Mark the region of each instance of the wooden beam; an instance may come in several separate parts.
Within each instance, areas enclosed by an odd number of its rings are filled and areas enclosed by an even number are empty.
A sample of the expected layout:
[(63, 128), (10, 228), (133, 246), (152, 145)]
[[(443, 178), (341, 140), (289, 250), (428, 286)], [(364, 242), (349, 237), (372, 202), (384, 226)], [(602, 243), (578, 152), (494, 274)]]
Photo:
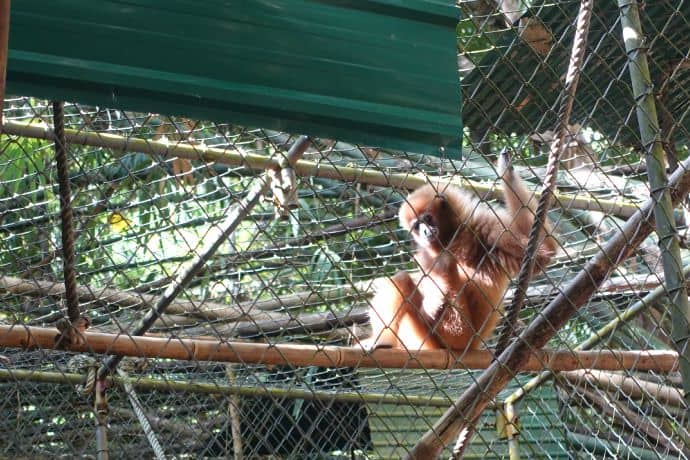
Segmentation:
[[(137, 152), (169, 158), (176, 157), (193, 161), (214, 162), (234, 167), (243, 167), (257, 171), (261, 171), (278, 166), (278, 160), (273, 157), (244, 151), (235, 145), (231, 148), (215, 148), (204, 145), (144, 139), (117, 135), (112, 133), (90, 132), (82, 130), (65, 129), (65, 137), (69, 144), (108, 148), (115, 154), (119, 152)], [(502, 199), (502, 186), (488, 181), (481, 182), (459, 177), (440, 177), (431, 179), (424, 174), (400, 173), (385, 171), (370, 167), (337, 166), (308, 160), (298, 160), (293, 167), (297, 175), (303, 177), (317, 177), (341, 181), (402, 189), (413, 190), (431, 181), (440, 185), (453, 184), (467, 189), (484, 198)], [(565, 209), (577, 209), (597, 211), (625, 218), (630, 217), (638, 209), (638, 205), (622, 198), (611, 200), (594, 197), (554, 193), (555, 202)], [(19, 122), (8, 120), (2, 126), (3, 133), (46, 140), (53, 140), (52, 129), (44, 124)], [(537, 191), (534, 196), (539, 197), (541, 193)]]
[(612, 393), (620, 392), (628, 397), (637, 399), (650, 398), (661, 405), (668, 404), (677, 407), (685, 407), (684, 395), (683, 391), (675, 387), (663, 384), (646, 381), (629, 376), (596, 370), (578, 370), (561, 373), (560, 375), (571, 383), (579, 385), (590, 384)]
[[(68, 351), (126, 356), (201, 361), (230, 362), (248, 364), (336, 367), (432, 369), (486, 369), (494, 360), (494, 355), (490, 350), (468, 351), (431, 350), (412, 352), (396, 349), (381, 349), (368, 353), (358, 346), (350, 347), (307, 345), (303, 344), (274, 344), (173, 338), (169, 337), (135, 336), (95, 332), (86, 332), (84, 344), (68, 347)], [(678, 369), (678, 356), (676, 352), (655, 350), (629, 351), (600, 350), (575, 352), (568, 350), (542, 350), (533, 352), (523, 370), (527, 372), (550, 371), (568, 371), (580, 369), (616, 370), (633, 369), (640, 371), (653, 370), (660, 372), (670, 372)], [(54, 339), (59, 331), (49, 328), (1, 325), (0, 330), (0, 347), (55, 349)]]

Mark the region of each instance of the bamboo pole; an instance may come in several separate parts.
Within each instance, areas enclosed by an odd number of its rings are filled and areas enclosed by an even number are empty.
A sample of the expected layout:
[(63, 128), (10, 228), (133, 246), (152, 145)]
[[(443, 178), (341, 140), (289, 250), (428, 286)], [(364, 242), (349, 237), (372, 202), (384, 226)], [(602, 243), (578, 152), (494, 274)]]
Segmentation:
[(609, 390), (614, 389), (623, 393), (627, 396), (635, 399), (650, 398), (662, 404), (667, 404), (677, 407), (681, 407), (685, 406), (683, 391), (671, 386), (639, 380), (629, 376), (594, 370), (577, 370), (560, 373), (559, 375), (572, 383), (581, 384), (584, 382), (594, 385), (604, 390)]
[(682, 264), (677, 230), (675, 224), (665, 165), (663, 147), (653, 91), (653, 85), (647, 60), (647, 48), (644, 41), (637, 0), (617, 0), (621, 15), (622, 34), (629, 60), (628, 65), (636, 107), (637, 118), (640, 131), (642, 145), (645, 151), (648, 177), (652, 198), (655, 204), (654, 211), (665, 278), (671, 303), (672, 337), (681, 357), (680, 367), (686, 398), (690, 398), (690, 306), (682, 270)]
[[(236, 395), (231, 395), (228, 399), (227, 403), (228, 407), (228, 415), (230, 420), (233, 449), (233, 460), (244, 460), (244, 441), (241, 426), (241, 408), (242, 400)], [(230, 385), (235, 386), (236, 384), (236, 378), (232, 364), (228, 364), (226, 367), (226, 375)]]
[(94, 403), (94, 409), (96, 432), (95, 441), (96, 439), (96, 456), (97, 460), (109, 460), (108, 423), (109, 408), (107, 399), (105, 379), (98, 379), (96, 383)]
[(336, 328), (348, 327), (354, 324), (366, 324), (369, 319), (369, 311), (368, 306), (361, 306), (338, 312), (334, 311), (328, 311), (316, 313), (304, 313), (296, 315), (289, 312), (281, 314), (281, 318), (262, 321), (246, 321), (233, 323), (224, 331), (235, 337), (250, 337), (254, 336), (269, 337), (283, 334), (287, 331), (292, 334), (313, 334), (321, 332), (329, 332)]
[[(236, 151), (196, 144), (174, 143), (121, 136), (108, 133), (98, 133), (79, 130), (65, 129), (66, 142), (75, 145), (81, 145), (107, 148), (117, 152), (137, 152), (165, 157), (174, 157), (247, 168), (257, 171), (278, 167), (278, 159), (271, 157), (245, 152), (235, 147)], [(428, 183), (429, 177), (423, 174), (395, 173), (383, 171), (379, 169), (337, 166), (299, 159), (294, 166), (294, 171), (298, 176), (327, 178), (345, 182), (349, 182), (411, 190)], [(639, 206), (621, 199), (611, 200), (556, 193), (553, 199), (563, 208), (596, 211), (625, 218), (634, 214)], [(46, 125), (34, 123), (21, 123), (13, 121), (7, 121), (2, 125), (3, 133), (46, 140), (53, 140), (52, 130)], [(479, 195), (499, 199), (503, 196), (501, 192), (503, 186), (462, 179), (441, 178), (433, 180), (441, 184), (454, 184), (468, 189)], [(534, 196), (539, 197), (541, 193), (537, 191)]]
[[(618, 232), (602, 249), (548, 305), (519, 336), (518, 340), (512, 343), (464, 392), (424, 436), (419, 441), (408, 454), (407, 458), (423, 460), (436, 458), (447, 444), (462, 431), (475, 424), (485, 408), (523, 367), (537, 349), (542, 348), (591, 296), (619, 263), (627, 258), (652, 232), (654, 200), (648, 200), (642, 208), (626, 222)], [(690, 191), (690, 159), (686, 159), (678, 170), (671, 176), (670, 185), (672, 202), (676, 205)]]
[[(360, 296), (369, 297), (370, 283), (357, 283), (353, 286), (348, 285), (342, 288), (326, 289), (318, 293), (309, 291), (299, 292), (276, 299), (259, 300), (240, 302), (234, 305), (205, 301), (193, 301), (174, 299), (168, 307), (166, 313), (179, 315), (190, 314), (200, 318), (210, 320), (266, 322), (278, 323), (295, 317), (270, 311), (284, 308), (295, 307), (307, 304), (318, 304)], [(159, 300), (160, 296), (141, 293), (136, 293), (109, 288), (97, 288), (82, 284), (78, 289), (78, 296), (81, 303), (92, 302), (99, 302), (124, 308), (133, 307), (140, 309), (152, 308)], [(27, 279), (8, 276), (0, 276), (0, 292), (7, 292), (12, 294), (35, 297), (54, 296), (64, 296), (65, 292), (64, 284), (52, 281), (35, 279)]]
[(578, 390), (582, 393), (582, 396), (585, 400), (594, 405), (594, 409), (599, 413), (611, 417), (614, 424), (631, 433), (646, 438), (651, 446), (660, 445), (665, 449), (664, 454), (675, 456), (672, 458), (687, 458), (690, 454), (690, 450), (686, 448), (682, 444), (678, 446), (677, 442), (667, 429), (656, 425), (650, 418), (643, 414), (636, 413), (620, 402), (611, 398), (606, 394), (597, 393), (581, 386)]
[(11, 0), (0, 0), (0, 129), (3, 122), (3, 112), (5, 96), (6, 82), (6, 75), (8, 55), (9, 32), (10, 24)]
[[(201, 361), (231, 362), (249, 364), (338, 367), (428, 369), (485, 369), (494, 362), (494, 354), (487, 350), (470, 351), (426, 350), (414, 352), (396, 349), (380, 349), (369, 353), (358, 347), (348, 347), (293, 344), (275, 344), (203, 340), (102, 333), (86, 331), (83, 335), (86, 343), (67, 347), (70, 352), (105, 353), (122, 357), (126, 356)], [(532, 372), (547, 369), (558, 371), (582, 369), (616, 370), (629, 369), (669, 372), (677, 369), (677, 353), (653, 350), (629, 351), (598, 350), (575, 353), (569, 350), (538, 350), (528, 356), (522, 370)], [(0, 325), (0, 347), (54, 349), (55, 329), (47, 328)]]
[[(338, 314), (332, 312), (294, 315), (290, 313), (272, 311), (287, 308), (294, 309), (322, 304), (334, 301), (361, 300), (372, 296), (372, 280), (334, 288), (324, 289), (318, 292), (304, 291), (273, 299), (246, 301), (231, 305), (207, 301), (195, 301), (175, 299), (168, 307), (165, 314), (154, 324), (154, 328), (168, 328), (172, 323), (176, 326), (197, 324), (200, 319), (211, 320), (217, 323), (233, 323), (231, 327), (222, 328), (218, 331), (237, 337), (276, 332), (289, 328), (293, 331), (313, 333), (338, 325), (366, 322), (366, 311), (357, 308)], [(156, 303), (158, 296), (114, 289), (79, 285), (78, 290), (79, 301), (83, 304), (94, 302), (126, 308), (131, 307), (142, 309), (150, 308)], [(35, 279), (27, 279), (8, 276), (0, 276), (0, 292), (7, 292), (16, 295), (36, 297), (53, 296), (63, 296), (65, 292), (64, 285), (54, 281)], [(530, 302), (541, 303), (545, 294), (529, 289), (528, 296)], [(653, 297), (643, 299), (642, 302), (650, 302), (666, 292), (663, 286), (655, 290)], [(638, 284), (638, 289), (647, 289), (658, 284), (658, 280), (652, 283)], [(607, 285), (600, 290), (621, 291), (620, 287)], [(506, 295), (506, 302), (514, 295), (510, 290)], [(630, 290), (630, 281), (625, 281), (626, 290)], [(34, 321), (50, 321), (45, 316)], [(627, 313), (623, 313), (619, 319), (626, 317)], [(200, 335), (192, 330), (191, 335)], [(636, 309), (642, 307), (638, 301)], [(685, 270), (690, 272), (690, 266)]]
[(658, 453), (650, 449), (643, 442), (628, 442), (627, 439), (633, 437), (630, 435), (625, 436), (625, 441), (621, 442), (622, 435), (618, 434), (614, 437), (609, 433), (598, 432), (593, 434), (590, 426), (585, 429), (575, 431), (573, 430), (566, 431), (565, 438), (573, 451), (586, 451), (589, 458), (611, 458), (611, 453), (615, 451), (615, 458), (633, 458), (641, 460), (659, 460), (665, 458)]
[[(656, 302), (658, 299), (667, 294), (666, 286), (662, 284), (629, 307), (617, 317), (596, 331), (591, 334), (589, 338), (576, 347), (575, 351), (589, 350), (600, 343), (605, 339), (612, 336), (617, 329), (622, 325), (630, 321), (643, 311)], [(552, 371), (545, 371), (540, 373), (515, 391), (504, 400), (504, 407), (508, 408), (518, 402), (530, 392), (540, 386), (554, 375)], [(684, 268), (683, 274), (686, 279), (690, 275), (690, 264)]]
[[(123, 386), (127, 381), (134, 388), (140, 391), (157, 391), (236, 396), (247, 398), (268, 397), (276, 400), (285, 398), (296, 399), (358, 403), (423, 406), (436, 407), (447, 407), (450, 401), (447, 397), (407, 395), (397, 395), (386, 393), (373, 393), (356, 390), (324, 391), (308, 389), (270, 387), (259, 385), (248, 386), (240, 385), (223, 385), (216, 383), (204, 383), (155, 378), (111, 376), (107, 378), (108, 383)], [(15, 369), (0, 369), (0, 381), (24, 381), (50, 384), (81, 385), (85, 383), (85, 377), (81, 374)]]

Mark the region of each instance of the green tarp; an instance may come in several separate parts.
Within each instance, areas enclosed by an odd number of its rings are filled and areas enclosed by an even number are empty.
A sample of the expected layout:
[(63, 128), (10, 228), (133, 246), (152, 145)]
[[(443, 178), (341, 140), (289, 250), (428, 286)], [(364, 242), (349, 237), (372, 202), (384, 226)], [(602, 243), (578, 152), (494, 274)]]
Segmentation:
[(462, 129), (455, 28), (459, 14), (452, 1), (392, 0), (316, 1), (300, 0), (248, 0), (226, 1), (143, 0), (116, 1), (36, 0), (12, 2), (7, 94), (30, 95), (135, 111), (163, 113), (336, 138), (352, 142), (425, 153), (436, 153), (443, 147), (450, 156), (458, 153)]

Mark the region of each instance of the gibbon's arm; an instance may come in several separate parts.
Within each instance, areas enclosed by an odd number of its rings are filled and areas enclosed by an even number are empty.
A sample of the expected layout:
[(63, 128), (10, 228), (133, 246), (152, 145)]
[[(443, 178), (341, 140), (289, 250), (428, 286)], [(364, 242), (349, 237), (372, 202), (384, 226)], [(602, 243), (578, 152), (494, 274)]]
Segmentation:
[(512, 220), (505, 223), (507, 228), (515, 232), (519, 235), (524, 235), (528, 236), (534, 219), (534, 215), (536, 208), (536, 199), (527, 189), (521, 178), (516, 173), (511, 162), (510, 156), (507, 152), (503, 152), (499, 158), (497, 166), (497, 172), (499, 176), (503, 181), (504, 197), (506, 207), (509, 215)]
[[(514, 170), (508, 153), (504, 152), (500, 155), (497, 167), (497, 171), (504, 184), (504, 198), (507, 211), (504, 218), (504, 226), (521, 246), (526, 247), (535, 216), (537, 204), (537, 198), (529, 192), (524, 183)], [(537, 254), (537, 263), (535, 267), (535, 271), (546, 266), (557, 250), (557, 242), (552, 235), (553, 228), (550, 219), (546, 218), (540, 237), (540, 245)]]

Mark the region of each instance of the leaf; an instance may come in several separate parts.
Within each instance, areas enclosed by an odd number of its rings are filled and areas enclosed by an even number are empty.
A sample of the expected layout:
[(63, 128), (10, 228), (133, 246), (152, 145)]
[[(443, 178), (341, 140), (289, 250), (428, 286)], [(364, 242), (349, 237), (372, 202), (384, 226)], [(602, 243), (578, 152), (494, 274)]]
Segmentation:
[(131, 227), (131, 221), (118, 212), (112, 212), (108, 218), (108, 223), (110, 224), (113, 231), (118, 233), (122, 233), (128, 231)]

